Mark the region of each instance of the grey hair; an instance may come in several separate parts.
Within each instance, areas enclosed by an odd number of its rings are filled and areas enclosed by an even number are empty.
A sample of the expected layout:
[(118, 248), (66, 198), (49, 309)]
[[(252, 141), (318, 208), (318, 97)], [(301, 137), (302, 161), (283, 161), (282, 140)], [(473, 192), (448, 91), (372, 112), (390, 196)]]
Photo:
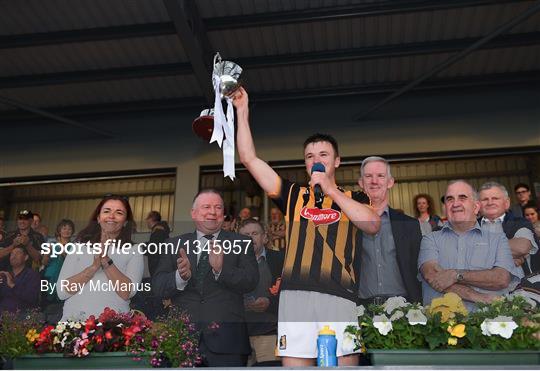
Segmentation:
[(192, 209), (195, 209), (198, 198), (203, 194), (215, 194), (219, 196), (222, 200), (222, 204), (224, 204), (223, 199), (223, 197), (219, 191), (213, 188), (204, 188), (206, 189), (201, 189), (195, 196), (193, 200)]
[(363, 177), (364, 173), (365, 166), (369, 163), (372, 162), (381, 162), (385, 164), (386, 165), (387, 173), (388, 178), (392, 178), (392, 176), (389, 162), (384, 158), (383, 157), (375, 156), (369, 156), (362, 161), (360, 170), (361, 172), (361, 177)]
[(493, 188), (497, 188), (502, 191), (505, 197), (508, 198), (509, 196), (509, 194), (507, 190), (504, 185), (494, 181), (490, 181), (485, 183), (479, 188), (479, 192)]
[(479, 196), (478, 193), (474, 187), (471, 183), (463, 179), (455, 179), (457, 180), (452, 180), (448, 182), (447, 188), (454, 184), (459, 183), (463, 183), (470, 187), (474, 201), (478, 201), (479, 200)]

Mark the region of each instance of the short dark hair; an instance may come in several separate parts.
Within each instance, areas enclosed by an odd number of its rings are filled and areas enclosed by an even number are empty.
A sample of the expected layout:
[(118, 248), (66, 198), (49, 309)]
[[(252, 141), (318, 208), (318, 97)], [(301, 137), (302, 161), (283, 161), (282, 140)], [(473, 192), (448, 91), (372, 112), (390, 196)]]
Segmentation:
[(258, 220), (253, 218), (248, 218), (241, 223), (239, 229), (241, 229), (250, 224), (256, 224), (260, 227), (263, 232), (266, 232), (264, 225)]
[(55, 235), (57, 237), (61, 236), (60, 235), (61, 228), (64, 226), (68, 226), (71, 227), (73, 234), (75, 233), (75, 226), (73, 221), (69, 219), (62, 219), (59, 223), (56, 228)]
[(523, 183), (519, 183), (514, 186), (514, 192), (515, 192), (520, 188), (524, 188), (528, 191), (530, 191), (530, 187), (527, 184)]
[(146, 219), (150, 219), (157, 222), (161, 221), (161, 215), (158, 211), (152, 210), (154, 211), (150, 211)]
[(303, 146), (304, 150), (309, 144), (321, 142), (327, 142), (331, 144), (334, 150), (336, 158), (337, 156), (338, 158), (339, 154), (338, 145), (336, 139), (330, 135), (329, 134), (315, 133), (307, 138), (304, 142)]
[(524, 207), (523, 205), (523, 210), (530, 208), (534, 209), (537, 213), (539, 212), (539, 208), (537, 204), (536, 205), (534, 201), (529, 201)]

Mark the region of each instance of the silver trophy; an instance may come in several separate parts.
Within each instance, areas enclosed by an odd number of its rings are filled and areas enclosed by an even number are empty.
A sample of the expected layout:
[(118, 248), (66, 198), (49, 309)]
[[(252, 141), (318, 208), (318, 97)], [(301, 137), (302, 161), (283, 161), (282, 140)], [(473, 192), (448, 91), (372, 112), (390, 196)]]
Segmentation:
[[(215, 85), (219, 82), (219, 98), (222, 99), (229, 97), (241, 86), (239, 78), (243, 70), (239, 65), (231, 61), (223, 61), (219, 52), (214, 55), (213, 64), (212, 80)], [(195, 134), (204, 140), (209, 142), (211, 140), (214, 128), (214, 109), (210, 108), (202, 111), (199, 117), (194, 120), (192, 124), (192, 128)]]
[(222, 99), (225, 97), (230, 96), (240, 87), (239, 78), (242, 72), (242, 68), (234, 62), (230, 61), (223, 61), (218, 51), (214, 57), (213, 64), (213, 75), (219, 78), (219, 90)]

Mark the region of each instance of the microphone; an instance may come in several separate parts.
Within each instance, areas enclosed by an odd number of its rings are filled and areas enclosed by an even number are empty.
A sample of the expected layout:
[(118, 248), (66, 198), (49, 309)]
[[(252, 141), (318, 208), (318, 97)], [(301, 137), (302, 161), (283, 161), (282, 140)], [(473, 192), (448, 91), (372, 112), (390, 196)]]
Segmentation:
[[(319, 184), (316, 184), (312, 187), (314, 188), (315, 204), (320, 208), (322, 205), (324, 195), (321, 188)], [(325, 172), (325, 167), (322, 163), (318, 162), (314, 163), (311, 170), (311, 174), (313, 174), (313, 172)]]

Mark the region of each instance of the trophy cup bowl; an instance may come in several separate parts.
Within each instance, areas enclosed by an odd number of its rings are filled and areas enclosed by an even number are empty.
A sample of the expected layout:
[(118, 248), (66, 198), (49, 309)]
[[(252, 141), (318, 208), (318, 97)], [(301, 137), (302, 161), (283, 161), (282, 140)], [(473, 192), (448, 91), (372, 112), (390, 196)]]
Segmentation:
[(230, 97), (240, 86), (239, 77), (243, 70), (240, 66), (235, 63), (231, 61), (222, 61), (220, 56), (218, 52), (214, 58), (214, 64), (213, 75), (219, 76), (219, 82), (220, 80), (219, 89), (222, 100), (225, 97)]
[(192, 129), (195, 134), (202, 139), (207, 142), (209, 142), (212, 136), (214, 128), (214, 109), (206, 109), (201, 112), (200, 116), (193, 121), (192, 125)]

